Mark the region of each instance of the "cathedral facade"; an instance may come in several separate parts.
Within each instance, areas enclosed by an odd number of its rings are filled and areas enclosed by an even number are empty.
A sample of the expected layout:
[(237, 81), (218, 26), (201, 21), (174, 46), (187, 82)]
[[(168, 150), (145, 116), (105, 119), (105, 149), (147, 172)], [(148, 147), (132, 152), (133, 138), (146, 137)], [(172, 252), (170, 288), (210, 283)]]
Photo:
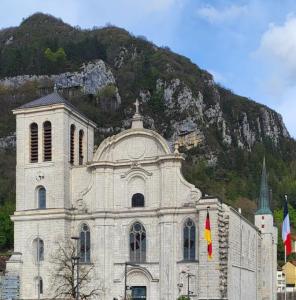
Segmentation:
[[(53, 295), (52, 276), (52, 255), (57, 249), (58, 244), (74, 236), (79, 237), (78, 243), (80, 264), (92, 266), (90, 288), (98, 287), (99, 294), (92, 299), (116, 300), (125, 299), (175, 300), (184, 295), (190, 295), (190, 299), (271, 300), (276, 299), (276, 269), (277, 231), (273, 224), (273, 217), (269, 208), (266, 178), (263, 167), (259, 209), (255, 217), (255, 225), (244, 218), (241, 213), (214, 197), (203, 197), (199, 189), (185, 180), (181, 172), (183, 157), (179, 152), (177, 144), (172, 150), (164, 138), (154, 131), (143, 128), (143, 121), (137, 107), (130, 129), (105, 139), (95, 151), (94, 132), (96, 125), (82, 114), (56, 92), (49, 95), (26, 104), (13, 111), (16, 116), (17, 155), (16, 178), (16, 211), (12, 217), (15, 235), (14, 252), (7, 266), (7, 272), (20, 278), (20, 299), (50, 299)], [(213, 253), (212, 260), (208, 260), (207, 243), (204, 238), (204, 228), (207, 211), (210, 217)]]

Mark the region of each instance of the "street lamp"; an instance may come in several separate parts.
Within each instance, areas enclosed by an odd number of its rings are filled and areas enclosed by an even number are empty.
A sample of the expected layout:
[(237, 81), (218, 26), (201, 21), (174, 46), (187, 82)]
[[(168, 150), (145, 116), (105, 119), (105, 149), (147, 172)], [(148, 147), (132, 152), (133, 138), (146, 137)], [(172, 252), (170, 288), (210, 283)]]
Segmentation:
[(139, 267), (139, 265), (129, 262), (125, 262), (125, 283), (124, 296), (124, 300), (126, 300), (127, 283), (127, 268), (128, 264), (130, 266), (136, 267)]
[(190, 292), (191, 294), (190, 289), (190, 279), (191, 277), (195, 277), (195, 275), (188, 272), (188, 273), (184, 271), (180, 272), (183, 274), (187, 274), (187, 281), (188, 279), (187, 286), (187, 296), (188, 300), (190, 300)]
[(75, 263), (77, 267), (77, 279), (76, 296), (76, 300), (79, 300), (79, 259), (80, 261), (79, 252), (79, 242), (80, 238), (76, 236), (74, 236), (70, 238), (75, 241), (75, 240), (77, 241), (76, 250), (76, 256), (75, 256), (71, 258), (74, 260), (74, 269), (75, 267)]

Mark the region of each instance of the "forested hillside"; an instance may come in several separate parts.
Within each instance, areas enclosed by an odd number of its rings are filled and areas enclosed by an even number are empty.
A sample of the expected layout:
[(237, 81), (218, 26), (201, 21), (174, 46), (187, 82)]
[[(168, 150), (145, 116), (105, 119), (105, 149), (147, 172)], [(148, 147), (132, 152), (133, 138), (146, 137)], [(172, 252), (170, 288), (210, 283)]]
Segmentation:
[(0, 247), (5, 248), (12, 247), (12, 230), (8, 215), (13, 212), (15, 197), (15, 120), (10, 110), (20, 105), (52, 91), (55, 83), (62, 95), (98, 124), (96, 143), (100, 142), (103, 138), (130, 126), (134, 99), (139, 98), (145, 126), (156, 130), (172, 144), (178, 140), (187, 159), (183, 169), (186, 178), (207, 194), (216, 195), (233, 205), (241, 207), (249, 219), (255, 209), (259, 191), (261, 164), (265, 154), (269, 176), (268, 181), (273, 194), (272, 203), (273, 208), (281, 207), (284, 194), (288, 194), (292, 206), (296, 207), (296, 142), (290, 138), (280, 115), (269, 108), (244, 97), (236, 95), (226, 88), (216, 85), (211, 74), (195, 65), (187, 58), (174, 53), (167, 48), (157, 46), (142, 37), (136, 37), (125, 30), (112, 26), (82, 30), (71, 26), (49, 15), (36, 14), (24, 20), (18, 27), (4, 29), (0, 31), (0, 149), (0, 203), (2, 207), (0, 215)]

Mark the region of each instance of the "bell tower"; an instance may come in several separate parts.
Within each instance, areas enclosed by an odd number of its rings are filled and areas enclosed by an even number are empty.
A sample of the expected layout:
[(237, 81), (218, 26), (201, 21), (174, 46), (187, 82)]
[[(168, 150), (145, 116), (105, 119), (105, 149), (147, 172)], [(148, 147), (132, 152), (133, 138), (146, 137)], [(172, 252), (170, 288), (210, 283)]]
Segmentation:
[(276, 282), (277, 260), (277, 229), (274, 225), (274, 221), (272, 212), (270, 208), (270, 200), (268, 184), (267, 180), (266, 163), (264, 157), (263, 161), (261, 178), (260, 193), (257, 211), (255, 215), (255, 224), (261, 232), (261, 246), (258, 255), (261, 267), (260, 268), (260, 275), (259, 288), (261, 292), (262, 299), (275, 299), (276, 295)]
[(16, 117), (17, 158), (16, 175), (16, 211), (22, 211), (24, 210), (57, 208), (62, 209), (71, 207), (70, 174), (72, 168), (78, 165), (83, 165), (92, 159), (93, 149), (94, 132), (95, 124), (80, 113), (66, 100), (55, 90), (53, 93), (28, 103), (20, 107), (13, 111)]

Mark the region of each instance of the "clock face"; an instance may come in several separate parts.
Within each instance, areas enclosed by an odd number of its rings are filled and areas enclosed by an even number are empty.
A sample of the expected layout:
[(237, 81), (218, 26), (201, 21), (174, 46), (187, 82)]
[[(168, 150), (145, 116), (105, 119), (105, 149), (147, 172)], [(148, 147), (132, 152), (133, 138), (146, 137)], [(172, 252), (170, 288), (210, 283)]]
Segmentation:
[(35, 177), (36, 181), (38, 181), (38, 182), (42, 180), (43, 178), (44, 180), (44, 173), (40, 171), (38, 171)]

